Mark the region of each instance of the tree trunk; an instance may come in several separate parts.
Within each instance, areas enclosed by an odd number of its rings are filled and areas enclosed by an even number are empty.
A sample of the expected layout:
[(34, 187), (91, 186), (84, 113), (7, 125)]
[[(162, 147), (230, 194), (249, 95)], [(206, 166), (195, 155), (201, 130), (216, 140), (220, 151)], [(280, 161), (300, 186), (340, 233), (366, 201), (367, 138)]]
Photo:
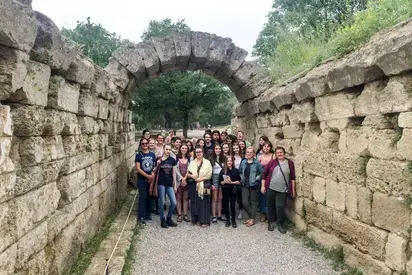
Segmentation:
[(188, 111), (184, 111), (183, 116), (183, 134), (186, 139), (189, 136), (187, 135), (188, 129), (188, 125), (189, 113)]

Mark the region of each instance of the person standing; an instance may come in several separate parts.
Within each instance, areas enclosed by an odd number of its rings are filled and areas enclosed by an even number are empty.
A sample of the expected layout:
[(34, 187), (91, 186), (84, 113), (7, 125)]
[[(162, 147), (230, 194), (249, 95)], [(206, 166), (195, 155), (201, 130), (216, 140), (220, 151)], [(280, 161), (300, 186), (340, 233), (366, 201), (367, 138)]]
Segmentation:
[(230, 147), (228, 143), (222, 143), (222, 151), (224, 156), (227, 157), (230, 155), (232, 155), (230, 149)]
[(155, 154), (157, 158), (159, 158), (163, 155), (164, 141), (164, 137), (160, 134), (158, 134), (157, 137), (157, 142), (155, 148), (156, 153)]
[(141, 151), (137, 153), (135, 160), (136, 169), (138, 173), (138, 182), (137, 184), (139, 193), (138, 208), (138, 220), (141, 224), (145, 224), (145, 220), (151, 220), (152, 201), (150, 197), (150, 185), (154, 179), (153, 170), (155, 166), (156, 161), (156, 157), (154, 153), (149, 151), (148, 146), (149, 140), (143, 137), (140, 142)]
[(174, 157), (176, 160), (176, 155), (178, 154), (180, 147), (182, 143), (182, 141), (180, 137), (175, 137), (172, 139), (171, 156)]
[(226, 142), (226, 138), (228, 135), (227, 131), (222, 131), (220, 135), (221, 140), (222, 142)]
[(187, 176), (189, 180), (189, 195), (191, 202), (191, 207), (192, 223), (195, 224), (201, 225), (202, 227), (206, 227), (210, 225), (210, 192), (212, 172), (212, 166), (209, 160), (205, 159), (203, 149), (199, 147), (195, 147), (195, 152), (196, 158), (189, 164)]
[(288, 196), (294, 198), (296, 194), (295, 187), (295, 182), (296, 178), (295, 171), (295, 167), (293, 161), (288, 159), (285, 157), (286, 153), (284, 147), (276, 147), (275, 152), (277, 158), (270, 161), (266, 166), (263, 173), (261, 192), (266, 193), (267, 203), (268, 225), (268, 230), (273, 231), (275, 227), (275, 222), (277, 222), (279, 232), (284, 235), (286, 231), (284, 224), (286, 215), (285, 214), (285, 208)]
[(225, 213), (226, 219), (226, 227), (232, 226), (233, 228), (237, 228), (236, 220), (236, 216), (235, 205), (237, 194), (237, 188), (239, 188), (240, 183), (241, 179), (240, 175), (239, 170), (234, 167), (234, 159), (231, 155), (225, 159), (224, 167), (219, 175), (219, 179), (221, 183), (222, 187), (223, 199), (223, 208)]
[(205, 148), (205, 157), (208, 158), (212, 155), (213, 151), (213, 145), (214, 145), (212, 141), (211, 134), (207, 133), (204, 134)]
[(169, 134), (166, 138), (165, 140), (165, 144), (171, 144), (173, 136), (174, 138), (175, 136), (175, 131), (173, 130), (171, 130), (170, 129)]
[(212, 143), (215, 144), (219, 144), (219, 146), (222, 142), (220, 135), (220, 132), (217, 130), (213, 130), (212, 133)]
[[(148, 129), (144, 129), (142, 132), (142, 139), (144, 138), (148, 140), (150, 139), (150, 131)], [(142, 149), (140, 145), (139, 145), (138, 149), (139, 153)], [(138, 143), (140, 144), (140, 142)]]
[(222, 147), (218, 144), (214, 144), (213, 152), (209, 160), (210, 160), (213, 169), (212, 178), (212, 223), (217, 223), (217, 220), (225, 221), (222, 216), (222, 190), (220, 185), (219, 176), (224, 164), (225, 158), (222, 152)]
[(251, 145), (251, 143), (245, 139), (245, 134), (242, 130), (238, 130), (237, 132), (237, 136), (238, 142), (240, 141), (244, 141), (246, 145), (246, 148), (249, 148)]
[(258, 189), (263, 169), (259, 162), (255, 158), (255, 150), (252, 146), (246, 149), (246, 159), (242, 160), (240, 167), (240, 172), (242, 180), (242, 203), (248, 218), (244, 223), (249, 227), (255, 225), (256, 216), (258, 201)]
[(264, 143), (270, 142), (269, 141), (269, 140), (267, 136), (263, 135), (262, 135), (259, 140), (259, 147), (256, 153), (257, 157), (259, 157), (262, 152), (263, 147)]
[[(261, 148), (262, 147), (261, 153), (257, 158), (260, 163), (264, 169), (266, 166), (274, 157), (273, 145), (270, 141), (266, 141), (262, 144)], [(259, 188), (259, 207), (261, 215), (260, 221), (264, 223), (267, 219), (267, 217), (266, 212), (267, 214), (266, 205), (266, 198), (265, 194), (261, 192), (261, 188)]]
[[(238, 169), (240, 168), (240, 164), (243, 159), (244, 155), (243, 157), (240, 153), (240, 148), (238, 143), (234, 143), (232, 147), (232, 149), (234, 160), (234, 167)], [(239, 213), (238, 218), (240, 221), (243, 217), (243, 212), (242, 193), (242, 186), (240, 185), (237, 189), (237, 201), (239, 208)]]
[(190, 155), (191, 159), (194, 159), (194, 149), (192, 141), (188, 140), (187, 139), (186, 144), (188, 147), (188, 152)]
[(245, 156), (246, 150), (248, 148), (245, 142), (246, 141), (238, 141), (239, 148), (240, 150), (240, 154), (241, 156)]
[(175, 194), (177, 190), (176, 187), (176, 169), (173, 168), (177, 163), (175, 159), (170, 155), (171, 149), (171, 145), (165, 145), (164, 149), (164, 153), (161, 159), (157, 160), (158, 164), (157, 167), (158, 171), (157, 184), (157, 188), (159, 199), (159, 205), (162, 206), (165, 204), (165, 196), (167, 195), (169, 199), (170, 203), (168, 214), (166, 220), (164, 212), (166, 210), (162, 207), (159, 208), (161, 223), (162, 228), (172, 227), (176, 227), (178, 225), (172, 220), (172, 216), (175, 210), (176, 204), (176, 199)]
[(177, 222), (182, 222), (182, 213), (183, 215), (183, 220), (186, 222), (191, 222), (187, 214), (188, 212), (188, 205), (189, 201), (188, 196), (187, 173), (188, 166), (192, 158), (189, 153), (188, 146), (184, 143), (180, 148), (177, 157), (176, 173), (177, 187), (177, 192), (176, 196), (177, 200), (177, 209), (178, 217)]

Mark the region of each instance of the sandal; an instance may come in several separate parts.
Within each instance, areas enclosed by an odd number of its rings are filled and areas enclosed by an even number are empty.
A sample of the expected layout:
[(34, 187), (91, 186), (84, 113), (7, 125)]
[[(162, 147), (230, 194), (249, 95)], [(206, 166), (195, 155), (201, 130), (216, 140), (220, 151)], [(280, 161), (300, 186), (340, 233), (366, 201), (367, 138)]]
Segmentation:
[(254, 220), (251, 219), (247, 224), (247, 227), (250, 227), (255, 225)]
[(208, 227), (210, 225), (206, 224), (201, 224), (201, 227), (204, 228)]
[(244, 220), (243, 224), (248, 224), (251, 220), (252, 219), (249, 219), (245, 221)]
[(178, 215), (177, 222), (182, 222), (182, 215)]
[(188, 222), (190, 222), (191, 221), (189, 217), (186, 215), (184, 215), (183, 220), (183, 221)]

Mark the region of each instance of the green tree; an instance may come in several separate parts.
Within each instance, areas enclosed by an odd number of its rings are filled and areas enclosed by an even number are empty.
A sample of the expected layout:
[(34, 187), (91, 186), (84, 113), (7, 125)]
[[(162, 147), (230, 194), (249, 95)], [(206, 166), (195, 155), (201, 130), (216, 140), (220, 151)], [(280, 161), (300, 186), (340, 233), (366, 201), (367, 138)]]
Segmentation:
[(268, 20), (265, 24), (263, 29), (260, 33), (253, 50), (252, 55), (258, 58), (264, 65), (272, 57), (279, 42), (283, 37), (287, 38), (290, 34), (297, 33), (302, 37), (322, 40), (326, 42), (340, 26), (352, 23), (354, 14), (358, 11), (366, 9), (368, 0), (275, 0), (272, 6), (272, 9), (267, 16)]
[(70, 29), (62, 28), (62, 34), (79, 44), (84, 45), (83, 51), (85, 55), (92, 59), (94, 63), (104, 68), (108, 63), (109, 59), (114, 51), (122, 45), (126, 43), (131, 43), (130, 41), (121, 39), (122, 38), (115, 33), (112, 33), (108, 31), (99, 24), (93, 23), (89, 16), (84, 23), (84, 21), (77, 21), (77, 25), (74, 29)]
[[(214, 124), (226, 123), (230, 121), (231, 114), (231, 110), (234, 104), (234, 97), (232, 92), (225, 86), (213, 78), (200, 72), (195, 72), (173, 71), (152, 80), (144, 87), (137, 90), (135, 99), (134, 112), (139, 113), (137, 120), (141, 126), (165, 125), (168, 129), (177, 126), (183, 127), (183, 134), (187, 137), (187, 131), (190, 123), (197, 121), (206, 122)], [(174, 23), (169, 19), (164, 19), (159, 21), (152, 20), (142, 36), (143, 41), (155, 37), (164, 36), (175, 32), (185, 32), (191, 30), (182, 19)]]

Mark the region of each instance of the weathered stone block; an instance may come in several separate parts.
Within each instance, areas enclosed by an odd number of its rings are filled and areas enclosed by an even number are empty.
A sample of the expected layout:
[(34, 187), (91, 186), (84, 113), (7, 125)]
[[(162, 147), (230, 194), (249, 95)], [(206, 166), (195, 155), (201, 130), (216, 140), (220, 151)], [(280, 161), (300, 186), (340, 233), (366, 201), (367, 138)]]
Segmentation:
[(287, 155), (287, 157), (298, 155), (300, 153), (300, 149), (301, 139), (282, 139), (277, 142), (277, 146), (279, 146), (284, 147)]
[(2, 80), (2, 84), (0, 87), (0, 99), (3, 100), (7, 99), (12, 94), (17, 90), (22, 88), (26, 77), (27, 71), (26, 63), (28, 59), (28, 55), (20, 51), (13, 49), (5, 47), (0, 46), (0, 76)]
[(395, 234), (391, 233), (390, 233), (388, 237), (388, 240), (386, 246), (385, 264), (392, 269), (399, 271), (404, 271), (407, 260), (407, 256), (408, 242), (407, 240)]
[(395, 127), (393, 120), (390, 116), (383, 115), (377, 114), (379, 115), (372, 115), (366, 116), (363, 122), (362, 121), (362, 126), (368, 126), (374, 129), (394, 129)]
[(77, 135), (81, 134), (81, 129), (76, 115), (71, 113), (63, 112), (61, 114), (63, 125), (63, 130), (61, 131), (61, 135), (65, 136), (70, 135)]
[[(377, 226), (388, 230), (395, 233), (399, 233), (403, 234), (407, 237), (409, 235), (407, 231), (410, 226), (410, 209), (395, 197), (386, 195), (378, 192), (373, 193), (372, 216), (372, 220), (373, 224)], [(396, 215), (393, 214), (396, 213)]]
[(86, 144), (87, 140), (87, 135), (75, 135), (71, 136), (63, 136), (62, 139), (64, 151), (66, 156), (70, 157), (80, 153), (84, 153), (85, 151)]
[(44, 183), (55, 182), (57, 179), (64, 162), (64, 159), (61, 159), (42, 164), (41, 167), (44, 180), (43, 184)]
[(347, 264), (350, 266), (359, 268), (365, 275), (392, 275), (392, 270), (387, 267), (383, 262), (375, 260), (370, 256), (361, 252), (354, 248), (350, 245), (343, 245), (343, 250), (345, 262)]
[(70, 81), (75, 82), (86, 88), (91, 88), (91, 83), (94, 77), (95, 72), (95, 68), (93, 62), (88, 58), (80, 54), (77, 54), (75, 59), (71, 63), (67, 71), (63, 73), (64, 78)]
[(110, 58), (109, 60), (109, 64), (104, 68), (105, 71), (109, 73), (114, 84), (122, 91), (127, 87), (130, 81), (131, 76), (129, 76), (129, 71), (121, 64), (115, 59), (114, 58)]
[(16, 196), (24, 194), (31, 190), (40, 186), (44, 185), (43, 171), (40, 165), (39, 166), (27, 167), (23, 167), (16, 172), (16, 184), (14, 187), (14, 192)]
[(150, 77), (155, 77), (159, 75), (160, 71), (160, 61), (152, 41), (142, 41), (136, 45), (136, 49), (142, 59), (145, 66), (147, 72)]
[(290, 125), (290, 121), (289, 117), (290, 109), (283, 109), (274, 115), (270, 117), (270, 119), (272, 126), (282, 127), (282, 126), (286, 125)]
[(113, 52), (112, 56), (132, 74), (136, 79), (138, 84), (142, 82), (147, 78), (147, 73), (146, 69), (145, 64), (137, 49), (135, 45), (125, 45)]
[(345, 139), (346, 143), (344, 147), (345, 151), (347, 150), (348, 152), (356, 154), (362, 156), (369, 156), (370, 154), (369, 150), (368, 149), (368, 139), (370, 131), (366, 128), (361, 128), (351, 129), (347, 129)]
[[(116, 89), (116, 85), (111, 81), (110, 74), (99, 66), (95, 65), (95, 73), (94, 78), (92, 82), (91, 89), (92, 93), (101, 97), (108, 100), (112, 99), (112, 95)], [(132, 82), (131, 80), (129, 84)]]
[(79, 97), (78, 112), (80, 115), (84, 115), (92, 117), (97, 117), (98, 112), (99, 108), (99, 100), (96, 95), (92, 94), (91, 94), (89, 90), (82, 90)]
[(4, 251), (8, 246), (12, 244), (17, 240), (16, 233), (16, 226), (14, 213), (15, 209), (15, 203), (13, 202), (7, 202), (0, 205), (0, 251)]
[(394, 129), (387, 129), (385, 130), (374, 130), (369, 133), (368, 142), (368, 149), (371, 155), (371, 156), (384, 159), (390, 159), (396, 156), (396, 150), (394, 149), (393, 142), (396, 137), (397, 133)]
[(296, 82), (297, 86), (295, 93), (296, 98), (299, 102), (309, 98), (315, 98), (323, 95), (327, 93), (329, 89), (327, 83), (326, 79), (326, 75), (330, 65), (328, 64), (323, 64), (310, 71), (305, 77), (300, 79)]
[(10, 156), (11, 148), (11, 139), (13, 138), (5, 137), (1, 137), (0, 140), (0, 173), (5, 173), (13, 171), (15, 168), (13, 161), (12, 161)]
[(24, 236), (17, 242), (17, 260), (16, 267), (21, 268), (28, 259), (33, 255), (37, 253), (43, 249), (47, 244), (47, 222), (42, 222), (42, 223), (29, 232)]
[(195, 70), (203, 68), (203, 67), (206, 62), (208, 56), (209, 48), (209, 47), (216, 36), (208, 33), (200, 32), (190, 32), (191, 37), (191, 41), (192, 53), (190, 57), (189, 66), (188, 70)]
[(313, 184), (313, 199), (317, 202), (323, 204), (325, 203), (326, 197), (326, 180), (320, 177), (315, 177)]
[(404, 128), (412, 128), (412, 112), (403, 112), (399, 114), (398, 121), (398, 126)]
[(288, 106), (297, 102), (297, 100), (295, 96), (296, 84), (292, 84), (290, 85), (280, 89), (277, 93), (273, 95), (272, 101), (278, 109), (279, 109), (285, 106)]
[(60, 136), (49, 136), (44, 138), (44, 161), (49, 162), (56, 160), (61, 159), (65, 157), (65, 153), (63, 145), (62, 137)]
[(78, 113), (79, 97), (80, 92), (79, 90), (80, 88), (78, 84), (70, 84), (63, 79), (62, 77), (58, 76), (54, 76), (50, 78), (49, 97), (48, 106), (56, 109), (70, 112), (74, 113)]
[(44, 152), (45, 146), (44, 141), (42, 137), (29, 137), (27, 138), (23, 138), (20, 143), (19, 145), (19, 149), (20, 157), (22, 165), (27, 166), (35, 166), (42, 162), (44, 158)]
[(317, 228), (317, 227), (310, 225), (308, 225), (308, 229), (307, 236), (318, 244), (319, 244), (323, 247), (329, 250), (337, 250), (341, 248), (343, 243), (339, 238), (334, 235), (327, 233), (322, 230)]
[(354, 109), (357, 116), (373, 115), (379, 113), (379, 103), (377, 98), (378, 94), (382, 92), (386, 85), (386, 81), (377, 81), (370, 83), (366, 84), (362, 92), (356, 100)]
[(326, 205), (337, 210), (341, 211), (345, 211), (345, 197), (346, 185), (342, 183), (338, 183), (334, 181), (330, 180), (326, 180)]
[(85, 168), (88, 166), (92, 165), (94, 163), (98, 162), (99, 158), (99, 154), (98, 150), (93, 152), (88, 152), (77, 155), (66, 159), (66, 160), (61, 170), (61, 175), (66, 175)]
[(12, 124), (12, 119), (10, 110), (10, 106), (4, 105), (0, 105), (0, 136), (11, 136), (13, 135)]
[(109, 105), (108, 101), (100, 98), (98, 100), (98, 118), (101, 119), (107, 119), (108, 117)]
[(224, 38), (216, 36), (214, 36), (209, 46), (208, 55), (203, 69), (205, 73), (213, 76), (218, 69), (220, 69), (221, 66), (223, 62), (227, 57), (227, 55), (234, 46), (231, 39), (229, 38)]
[(255, 75), (264, 73), (263, 69), (258, 63), (254, 61), (250, 62), (248, 61), (244, 61), (238, 70), (234, 73), (233, 77), (239, 86), (242, 86), (247, 84)]
[(354, 106), (356, 98), (356, 94), (348, 92), (341, 92), (336, 94), (332, 94), (316, 98), (315, 101), (315, 113), (320, 121), (336, 119), (344, 118), (349, 117), (354, 117), (355, 115), (354, 110)]
[(53, 182), (33, 191), (21, 196), (17, 197), (14, 201), (16, 209), (15, 218), (16, 216), (16, 230), (17, 238), (20, 238), (36, 226), (36, 224), (53, 213), (57, 208), (60, 197), (60, 193), (56, 186), (56, 182)]
[(293, 124), (289, 125), (286, 125), (282, 127), (282, 130), (284, 138), (287, 139), (302, 138), (302, 136), (304, 132), (304, 124)]
[(155, 37), (151, 39), (160, 61), (160, 70), (164, 73), (174, 68), (176, 63), (176, 49), (172, 35), (167, 35), (169, 36), (161, 37)]
[(62, 132), (65, 125), (65, 115), (70, 113), (64, 113), (57, 110), (51, 109), (45, 109), (44, 112), (46, 117), (43, 130), (43, 135), (46, 136), (53, 136), (60, 135)]
[(0, 44), (5, 45), (12, 48), (16, 48), (26, 52), (29, 52), (33, 46), (36, 38), (37, 28), (33, 12), (31, 6), (27, 6), (12, 0), (5, 0), (0, 2), (0, 8), (1, 12), (0, 17)]
[(57, 181), (57, 186), (61, 194), (60, 207), (63, 203), (65, 204), (71, 202), (82, 194), (86, 189), (86, 171), (87, 170), (83, 169), (78, 171), (62, 177)]
[(270, 72), (263, 72), (261, 73), (256, 74), (258, 75), (253, 76), (249, 82), (241, 88), (239, 90), (235, 91), (235, 95), (239, 102), (243, 102), (250, 99), (260, 96), (264, 92), (268, 90), (269, 88), (273, 86), (273, 82), (272, 78), (269, 73)]
[(367, 163), (366, 171), (368, 178), (367, 183), (368, 187), (372, 190), (376, 190), (380, 191), (384, 193), (390, 193), (394, 191), (399, 194), (400, 193), (405, 193), (409, 192), (410, 188), (410, 184), (408, 183), (412, 180), (412, 176), (407, 167), (407, 162), (403, 162), (394, 160), (389, 161), (372, 158)]
[(372, 204), (372, 195), (371, 191), (367, 188), (358, 186), (357, 191), (358, 214), (358, 216), (361, 221), (370, 225), (372, 224), (372, 212), (371, 208)]
[(332, 228), (333, 218), (333, 212), (331, 208), (321, 205), (309, 200), (305, 199), (304, 204), (306, 212), (306, 220), (308, 224), (312, 224), (322, 229), (327, 232), (330, 232)]
[(314, 111), (314, 103), (312, 102), (304, 102), (306, 103), (301, 103), (293, 104), (292, 108), (288, 114), (290, 123), (293, 124), (304, 123), (313, 122), (317, 122), (318, 120)]
[(0, 254), (0, 274), (15, 274), (15, 268), (17, 256), (17, 244), (15, 244), (11, 246), (6, 250), (1, 253)]
[(32, 273), (33, 274), (49, 274), (54, 272), (55, 271), (51, 269), (50, 264), (51, 258), (47, 252), (50, 248), (46, 246), (46, 247), (39, 252), (31, 256), (30, 257), (27, 261), (20, 266), (16, 274), (14, 275), (23, 275)]
[(230, 49), (230, 51), (223, 62), (222, 66), (220, 70), (222, 74), (226, 75), (227, 77), (231, 77), (240, 67), (244, 61), (248, 54), (248, 52), (238, 47), (235, 46)]
[(24, 80), (23, 87), (19, 89), (10, 97), (13, 101), (25, 104), (43, 106), (47, 106), (48, 96), (49, 81), (51, 73), (50, 67), (40, 63), (34, 61), (28, 60), (26, 64), (27, 68), (27, 74)]
[(286, 217), (295, 225), (297, 230), (300, 231), (304, 231), (304, 233), (307, 229), (307, 225), (305, 219), (301, 216), (293, 211), (287, 208), (285, 210)]
[(388, 234), (387, 232), (364, 224), (360, 222), (354, 220), (337, 211), (333, 211), (333, 228), (338, 234), (338, 236), (347, 242), (352, 243), (359, 249), (362, 251), (368, 252), (372, 257), (379, 259), (383, 259), (385, 250), (385, 246)]
[(11, 199), (14, 194), (14, 188), (16, 184), (16, 174), (14, 173), (6, 173), (0, 175), (0, 203), (2, 203), (10, 199)]
[(358, 187), (356, 185), (352, 185), (348, 184), (346, 186), (345, 200), (346, 210), (346, 214), (352, 218), (355, 219), (359, 218), (358, 217), (358, 210), (357, 212), (358, 206), (358, 200), (357, 191)]
[(403, 129), (401, 139), (397, 142), (396, 147), (396, 154), (399, 159), (401, 159), (412, 160), (412, 141), (411, 143), (412, 137), (412, 129)]
[(99, 126), (98, 124), (93, 118), (89, 117), (78, 117), (78, 124), (79, 124), (81, 128), (81, 132), (84, 134), (97, 134), (99, 131)]
[(191, 57), (191, 33), (189, 32), (185, 32), (183, 33), (175, 33), (171, 35), (173, 40), (176, 51), (176, 68), (182, 70), (186, 70), (188, 66), (190, 55)]
[(376, 95), (379, 103), (379, 109), (380, 113), (389, 113), (404, 112), (412, 110), (412, 92), (411, 94), (412, 86), (412, 77), (409, 75), (405, 75), (401, 76), (395, 76), (390, 78), (388, 83), (384, 90)]
[(78, 51), (74, 42), (61, 35), (60, 31), (53, 21), (45, 15), (39, 12), (35, 11), (36, 22), (38, 29), (35, 43), (30, 53), (31, 59), (45, 64), (49, 66), (54, 70), (60, 70), (64, 71), (68, 69), (71, 63), (75, 58)]

